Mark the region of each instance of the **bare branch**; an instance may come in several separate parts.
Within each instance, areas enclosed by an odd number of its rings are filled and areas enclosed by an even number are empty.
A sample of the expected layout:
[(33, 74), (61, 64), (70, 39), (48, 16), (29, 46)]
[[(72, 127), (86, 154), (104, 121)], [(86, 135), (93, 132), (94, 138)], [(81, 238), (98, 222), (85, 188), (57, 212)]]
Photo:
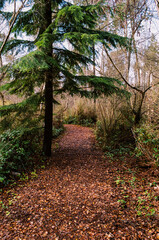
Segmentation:
[(159, 79), (159, 77), (155, 76), (157, 75), (152, 74), (153, 77), (157, 79)]
[(119, 74), (123, 80), (130, 88), (135, 90), (141, 93), (142, 95), (143, 91), (131, 85), (125, 78), (121, 72), (115, 64), (110, 55), (108, 52), (107, 48), (104, 46), (105, 51), (109, 59), (116, 70)]
[(157, 7), (158, 17), (159, 15), (159, 0), (155, 0), (155, 2)]
[(14, 10), (13, 14), (9, 23), (10, 24), (8, 33), (7, 34), (0, 49), (0, 55), (1, 55), (4, 48), (9, 38), (11, 31), (16, 20), (19, 14), (24, 6), (24, 5), (27, 0), (24, 0), (22, 3), (22, 4), (19, 8), (17, 12), (16, 11), (16, 5), (14, 5)]
[[(143, 95), (144, 94), (145, 96), (145, 93), (153, 87), (159, 84), (159, 82), (150, 86), (143, 91), (140, 89), (136, 88), (136, 87), (131, 85), (125, 78), (121, 72), (115, 64), (113, 60), (108, 52), (108, 51), (104, 45), (104, 47), (105, 51), (109, 59), (116, 70), (119, 74), (123, 80), (130, 88), (135, 90)], [(155, 77), (159, 79), (159, 77), (157, 77), (153, 75)]]
[(0, 76), (0, 80), (1, 82), (4, 78), (7, 72), (8, 68), (8, 66), (5, 70), (5, 72), (4, 70)]

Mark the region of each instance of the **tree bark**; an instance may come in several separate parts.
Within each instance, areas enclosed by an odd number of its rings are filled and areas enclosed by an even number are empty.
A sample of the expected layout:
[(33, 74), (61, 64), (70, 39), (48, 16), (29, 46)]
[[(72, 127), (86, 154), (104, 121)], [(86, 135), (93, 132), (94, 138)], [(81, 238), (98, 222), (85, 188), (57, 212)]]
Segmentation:
[[(51, 156), (51, 152), (52, 134), (52, 127), (53, 119), (52, 121), (53, 113), (53, 92), (52, 73), (52, 69), (50, 68), (45, 74), (45, 122), (44, 131), (43, 150), (45, 155), (47, 156)], [(44, 25), (44, 32), (50, 25), (52, 20), (51, 17), (51, 0), (42, 0), (42, 5), (43, 3), (42, 9), (43, 7)], [(48, 57), (52, 57), (52, 42), (53, 41), (49, 40), (45, 50), (45, 54), (46, 53)]]
[(45, 122), (44, 133), (43, 150), (45, 155), (47, 156), (51, 156), (51, 152), (52, 134), (52, 129), (53, 119), (52, 121), (53, 113), (53, 93), (52, 88), (53, 90), (52, 78), (51, 74), (47, 73), (46, 75), (45, 84)]
[(134, 112), (135, 116), (135, 125), (139, 124), (141, 120), (142, 115), (142, 111), (141, 113), (143, 103), (145, 96), (145, 92), (143, 92), (142, 95), (140, 103), (138, 108), (136, 112)]

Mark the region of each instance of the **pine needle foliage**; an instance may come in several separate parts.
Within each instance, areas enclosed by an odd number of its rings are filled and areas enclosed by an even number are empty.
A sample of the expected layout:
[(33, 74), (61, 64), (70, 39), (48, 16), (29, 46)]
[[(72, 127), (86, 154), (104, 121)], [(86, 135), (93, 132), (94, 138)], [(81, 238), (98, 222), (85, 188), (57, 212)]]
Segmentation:
[[(53, 1), (40, 0), (30, 1), (30, 6), (27, 10), (23, 11), (19, 14), (12, 31), (18, 39), (10, 39), (4, 49), (4, 53), (11, 51), (17, 54), (25, 50), (30, 51), (26, 55), (13, 62), (8, 68), (8, 82), (3, 88), (11, 94), (16, 94), (21, 96), (25, 96), (26, 100), (19, 104), (2, 107), (0, 109), (0, 114), (3, 118), (7, 114), (12, 113), (17, 111), (17, 115), (22, 113), (22, 110), (29, 111), (29, 108), (39, 111), (40, 104), (44, 103), (45, 107), (45, 125), (47, 122), (51, 123), (51, 119), (46, 118), (46, 112), (50, 112), (54, 98), (50, 99), (51, 103), (48, 103), (47, 95), (51, 90), (55, 95), (65, 92), (72, 94), (80, 94), (83, 96), (91, 97), (92, 96), (97, 97), (101, 94), (109, 95), (114, 93), (123, 94), (127, 91), (122, 90), (120, 81), (110, 78), (98, 76), (83, 76), (83, 66), (87, 67), (94, 63), (92, 59), (93, 53), (93, 46), (98, 43), (102, 44), (109, 49), (119, 46), (125, 47), (129, 47), (129, 39), (104, 31), (96, 30), (96, 27), (99, 16), (103, 13), (101, 2), (95, 5), (82, 6), (72, 4), (69, 2), (61, 0)], [(17, 36), (23, 36), (23, 33), (35, 39), (33, 40), (23, 40)], [(9, 19), (9, 13), (0, 11), (5, 19)], [(48, 9), (51, 14), (51, 21), (49, 24)], [(45, 85), (45, 91), (41, 90)], [(49, 104), (50, 110), (47, 109)], [(4, 7), (2, 3), (0, 7)]]

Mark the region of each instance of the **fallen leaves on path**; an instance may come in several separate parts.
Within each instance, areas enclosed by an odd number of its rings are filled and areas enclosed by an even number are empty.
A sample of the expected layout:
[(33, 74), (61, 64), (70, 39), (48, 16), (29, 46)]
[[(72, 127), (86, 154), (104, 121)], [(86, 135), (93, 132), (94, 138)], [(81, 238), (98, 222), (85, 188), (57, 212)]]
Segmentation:
[(134, 159), (131, 157), (111, 159), (104, 157), (102, 151), (96, 147), (94, 135), (91, 129), (84, 127), (71, 125), (67, 125), (65, 134), (55, 145), (49, 167), (40, 171), (37, 178), (15, 188), (9, 191), (7, 189), (1, 196), (1, 212), (0, 239), (13, 240), (56, 239), (54, 240), (77, 239), (116, 239), (121, 239), (125, 240), (134, 239), (159, 239), (159, 213), (158, 215), (159, 199), (158, 193), (159, 181), (158, 176), (148, 175), (147, 170), (140, 169)]

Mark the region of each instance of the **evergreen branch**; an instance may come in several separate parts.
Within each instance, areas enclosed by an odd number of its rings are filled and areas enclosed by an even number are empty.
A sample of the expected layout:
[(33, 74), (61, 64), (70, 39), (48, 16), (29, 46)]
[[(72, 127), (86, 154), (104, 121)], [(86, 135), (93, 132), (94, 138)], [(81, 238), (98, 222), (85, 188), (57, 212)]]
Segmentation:
[[(85, 86), (84, 87), (85, 89), (88, 88), (86, 85), (87, 84), (89, 84), (89, 92), (90, 91), (92, 92), (92, 96), (93, 96), (97, 97), (102, 94), (107, 95), (109, 95), (115, 93), (119, 95), (124, 95), (128, 97), (130, 94), (125, 90), (120, 88), (116, 85), (114, 84), (116, 83), (120, 86), (122, 86), (122, 83), (118, 79), (106, 77), (96, 76), (75, 76), (76, 81), (79, 81), (80, 84)], [(93, 91), (92, 89), (93, 86)]]
[(23, 113), (32, 108), (33, 111), (36, 111), (37, 107), (39, 106), (42, 101), (41, 93), (37, 93), (35, 94), (34, 94), (25, 100), (21, 102), (16, 104), (12, 104), (4, 106), (1, 106), (0, 109), (0, 116), (3, 117), (10, 114), (10, 113), (14, 113), (15, 111), (18, 115), (22, 113)]
[(5, 2), (6, 1), (2, 0), (0, 2), (0, 9), (4, 7)]
[(6, 36), (0, 49), (0, 55), (1, 55), (6, 43), (7, 43), (8, 40), (14, 24), (18, 16), (18, 15), (21, 11), (24, 6), (24, 5), (27, 0), (25, 0), (21, 3), (23, 4), (21, 5), (16, 13), (14, 11), (13, 13), (13, 17), (12, 15), (13, 19), (11, 17), (12, 21), (10, 23), (9, 30)]
[(11, 40), (8, 40), (4, 47), (3, 52), (6, 53), (9, 51), (13, 51), (16, 50), (16, 55), (22, 50), (27, 47), (29, 51), (35, 48), (34, 42), (32, 41), (26, 40), (15, 39)]

